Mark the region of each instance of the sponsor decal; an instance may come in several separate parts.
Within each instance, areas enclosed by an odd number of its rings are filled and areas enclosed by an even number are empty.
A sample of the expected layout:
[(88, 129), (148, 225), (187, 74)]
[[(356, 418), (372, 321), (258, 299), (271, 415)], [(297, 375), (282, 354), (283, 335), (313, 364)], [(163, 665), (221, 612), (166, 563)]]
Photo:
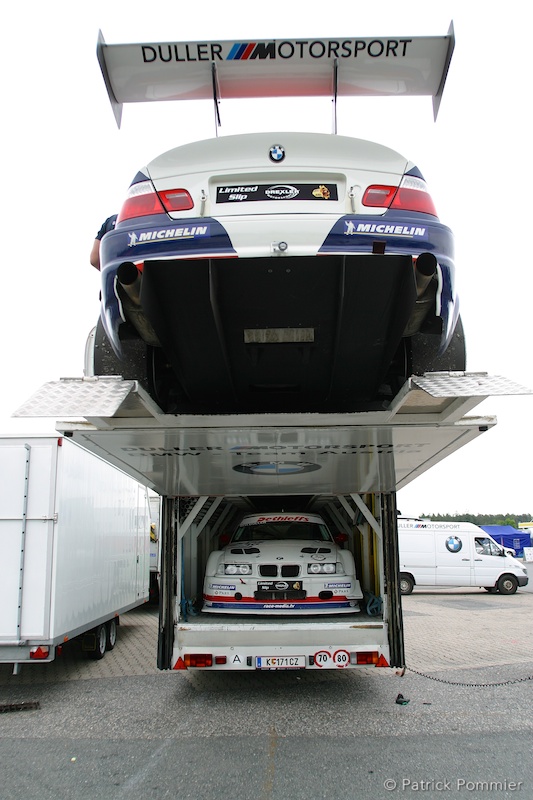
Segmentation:
[(300, 190), (294, 186), (288, 185), (280, 185), (267, 188), (265, 193), (269, 199), (275, 199), (286, 200), (293, 199), (300, 194)]
[(203, 62), (260, 60), (305, 61), (360, 58), (385, 59), (403, 58), (408, 57), (413, 39), (370, 39), (348, 39), (280, 40), (252, 42), (188, 42), (140, 45), (142, 59), (145, 64), (156, 64), (178, 62)]
[(252, 525), (264, 523), (279, 522), (279, 521), (286, 522), (310, 522), (310, 517), (299, 515), (292, 515), (284, 514), (282, 515), (277, 515), (261, 516), (257, 518), (252, 518), (249, 520), (243, 520), (242, 524), (244, 525), (248, 524)]
[[(237, 457), (244, 456), (268, 457), (269, 453), (280, 457), (305, 455), (338, 457), (365, 454), (370, 456), (390, 454), (410, 454), (421, 453), (428, 443), (422, 442), (403, 442), (395, 444), (393, 442), (379, 441), (375, 443), (347, 444), (294, 444), (272, 445), (240, 445), (229, 447), (200, 445), (196, 446), (123, 446), (119, 450), (130, 455), (160, 457), (197, 458), (208, 453), (210, 458), (216, 456), (225, 457), (228, 452)], [(238, 471), (253, 473), (253, 470), (272, 470), (277, 466), (283, 473), (312, 471), (320, 469), (320, 465), (302, 461), (284, 461), (274, 462), (267, 460), (239, 466)], [(425, 523), (416, 527), (426, 527)]]
[(285, 149), (280, 145), (273, 145), (269, 151), (269, 159), (276, 163), (280, 163), (284, 159), (286, 154)]
[(448, 551), (452, 553), (458, 553), (462, 548), (462, 542), (460, 538), (456, 536), (450, 536), (445, 540), (445, 545)]
[(377, 223), (371, 223), (357, 222), (353, 220), (345, 220), (345, 224), (346, 228), (344, 232), (345, 235), (360, 235), (377, 234), (385, 236), (391, 236), (413, 238), (426, 238), (427, 234), (427, 229), (423, 227), (408, 225)]
[(150, 242), (173, 241), (187, 239), (191, 239), (210, 236), (210, 229), (209, 225), (200, 225), (198, 226), (182, 227), (152, 230), (153, 231), (145, 231), (138, 233), (134, 231), (128, 232), (129, 240), (128, 247), (133, 247)]
[(216, 203), (234, 203), (258, 201), (295, 200), (313, 201), (320, 200), (338, 200), (337, 184), (279, 184), (273, 185), (265, 184), (258, 184), (254, 185), (237, 185), (217, 187)]
[(248, 464), (240, 464), (233, 467), (234, 470), (241, 473), (253, 475), (266, 475), (270, 476), (274, 475), (283, 476), (306, 473), (321, 469), (321, 465), (304, 462), (295, 462), (285, 461), (283, 462), (256, 462)]
[(236, 585), (232, 585), (220, 584), (216, 583), (218, 584), (209, 584), (209, 588), (212, 589), (217, 590), (236, 591)]
[(351, 582), (337, 582), (335, 583), (327, 583), (325, 584), (325, 588), (333, 589), (334, 588), (341, 589), (351, 588)]

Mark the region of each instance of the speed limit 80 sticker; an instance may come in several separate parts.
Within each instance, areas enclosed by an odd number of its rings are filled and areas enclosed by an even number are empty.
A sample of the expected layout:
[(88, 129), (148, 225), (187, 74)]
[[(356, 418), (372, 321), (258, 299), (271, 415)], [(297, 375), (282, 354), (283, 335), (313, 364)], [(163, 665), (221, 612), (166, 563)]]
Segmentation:
[(322, 650), (314, 654), (314, 662), (317, 667), (324, 668), (344, 668), (350, 665), (350, 655), (348, 651), (343, 649), (339, 649), (332, 654), (330, 651)]

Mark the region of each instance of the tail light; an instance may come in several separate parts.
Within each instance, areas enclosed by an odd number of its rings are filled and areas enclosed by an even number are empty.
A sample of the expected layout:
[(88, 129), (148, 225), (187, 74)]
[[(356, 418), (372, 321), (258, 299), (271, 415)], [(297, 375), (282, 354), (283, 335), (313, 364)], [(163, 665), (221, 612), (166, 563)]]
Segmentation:
[(438, 216), (435, 207), (424, 180), (418, 177), (405, 175), (398, 187), (386, 185), (371, 185), (365, 191), (362, 202), (365, 206), (417, 212)]
[(47, 659), (49, 656), (49, 647), (45, 646), (38, 646), (31, 649), (29, 655), (30, 659), (37, 660)]
[(126, 199), (118, 216), (117, 223), (129, 219), (150, 215), (190, 210), (195, 205), (188, 191), (184, 189), (175, 189), (156, 192), (151, 181), (142, 181), (131, 186)]
[(200, 668), (211, 667), (213, 664), (213, 658), (212, 654), (203, 653), (201, 654), (185, 654), (184, 658), (185, 668), (195, 667)]

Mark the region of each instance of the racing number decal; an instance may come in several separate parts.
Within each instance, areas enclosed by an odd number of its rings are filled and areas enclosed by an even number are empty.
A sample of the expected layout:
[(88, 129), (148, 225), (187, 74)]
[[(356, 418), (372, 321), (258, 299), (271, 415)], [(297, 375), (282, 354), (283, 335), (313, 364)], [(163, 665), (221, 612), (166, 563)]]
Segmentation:
[(314, 658), (314, 662), (317, 667), (323, 668), (325, 667), (330, 668), (333, 666), (339, 668), (344, 668), (350, 665), (350, 656), (348, 651), (343, 649), (344, 650), (337, 650), (333, 655), (329, 652), (324, 650), (315, 653)]
[(337, 668), (344, 668), (348, 666), (350, 662), (350, 656), (347, 650), (337, 650), (333, 655), (333, 662)]

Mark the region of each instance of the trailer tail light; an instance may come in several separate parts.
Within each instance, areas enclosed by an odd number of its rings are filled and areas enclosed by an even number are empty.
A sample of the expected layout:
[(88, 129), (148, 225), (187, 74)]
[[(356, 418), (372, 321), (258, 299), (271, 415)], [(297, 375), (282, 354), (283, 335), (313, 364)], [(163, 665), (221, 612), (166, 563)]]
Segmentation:
[(357, 652), (356, 657), (356, 661), (357, 665), (377, 665), (379, 658), (379, 652), (375, 651), (368, 651), (366, 652)]
[(212, 654), (200, 653), (202, 654), (185, 654), (184, 658), (185, 668), (202, 668), (211, 667), (213, 664), (213, 659)]
[(218, 655), (220, 656), (215, 656), (215, 664), (218, 665), (225, 665), (227, 662), (227, 657), (223, 655)]
[(437, 212), (431, 196), (428, 191), (425, 181), (421, 178), (406, 174), (402, 179), (399, 186), (379, 185), (372, 185), (367, 188), (363, 196), (362, 202), (364, 206), (430, 214), (437, 217)]
[(48, 658), (50, 651), (48, 647), (38, 646), (31, 649), (29, 654), (31, 659), (36, 660), (42, 660)]

